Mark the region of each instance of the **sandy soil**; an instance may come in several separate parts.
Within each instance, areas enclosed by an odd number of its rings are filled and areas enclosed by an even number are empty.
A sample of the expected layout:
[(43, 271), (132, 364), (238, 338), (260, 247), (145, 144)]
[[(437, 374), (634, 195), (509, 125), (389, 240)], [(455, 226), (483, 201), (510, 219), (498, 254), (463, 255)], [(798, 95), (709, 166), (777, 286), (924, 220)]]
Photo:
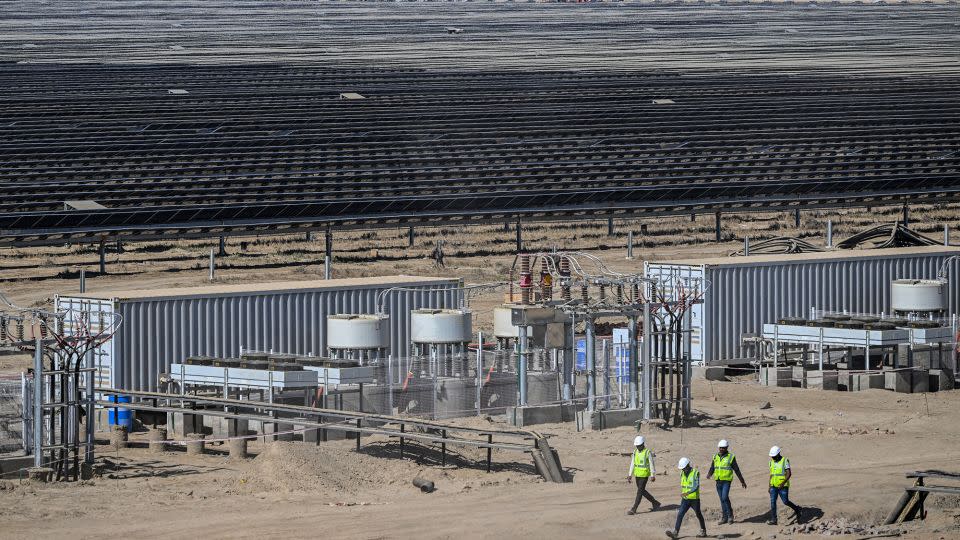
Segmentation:
[[(679, 479), (674, 464), (683, 455), (705, 468), (718, 438), (728, 438), (746, 474), (749, 489), (734, 488), (732, 496), (739, 523), (717, 527), (718, 501), (709, 480), (702, 496), (710, 535), (717, 538), (813, 538), (795, 531), (782, 510), (780, 527), (766, 525), (766, 451), (773, 443), (783, 447), (795, 470), (791, 498), (809, 509), (810, 524), (832, 532), (853, 531), (841, 538), (867, 538), (889, 533), (905, 538), (957, 538), (960, 534), (960, 498), (935, 496), (928, 502), (928, 520), (890, 529), (855, 532), (855, 528), (876, 525), (890, 510), (908, 483), (902, 474), (918, 469), (960, 470), (960, 433), (954, 420), (960, 392), (908, 395), (876, 390), (859, 393), (764, 388), (747, 381), (716, 383), (698, 381), (694, 388), (699, 427), (646, 432), (658, 460), (658, 477), (651, 490), (667, 507), (653, 514), (645, 503), (637, 516), (625, 516), (635, 490), (625, 479), (633, 428), (577, 433), (573, 424), (537, 426), (540, 432), (549, 434), (574, 482), (548, 485), (535, 476), (526, 456), (497, 452), (493, 474), (478, 468), (439, 467), (430, 451), (420, 464), (417, 458), (398, 459), (395, 442), (370, 439), (360, 455), (351, 451), (349, 441), (318, 448), (293, 442), (251, 447), (261, 455), (245, 462), (231, 462), (224, 454), (189, 457), (182, 453), (152, 454), (145, 449), (101, 450), (101, 457), (116, 465), (101, 478), (78, 485), (34, 485), (13, 481), (0, 494), (0, 521), (6, 538), (60, 538), (83, 530), (81, 537), (199, 537), (470, 538), (659, 538), (674, 519)], [(437, 492), (423, 495), (408, 482), (417, 475), (436, 481)], [(690, 537), (697, 532), (691, 515), (681, 532)], [(773, 408), (759, 410), (767, 400)], [(485, 420), (467, 419), (472, 426)]]

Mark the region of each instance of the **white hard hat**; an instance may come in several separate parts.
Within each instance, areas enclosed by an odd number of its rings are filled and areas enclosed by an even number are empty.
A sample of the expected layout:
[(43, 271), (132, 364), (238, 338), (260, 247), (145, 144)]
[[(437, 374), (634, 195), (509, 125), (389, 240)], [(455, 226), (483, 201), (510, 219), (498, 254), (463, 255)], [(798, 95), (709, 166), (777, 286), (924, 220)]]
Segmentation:
[(729, 445), (727, 440), (723, 439), (718, 442), (718, 448), (727, 448)]
[(678, 467), (680, 470), (684, 469), (690, 464), (690, 460), (688, 458), (684, 457), (679, 460)]
[(781, 451), (780, 447), (776, 446), (772, 446), (769, 452), (769, 457), (774, 457), (778, 455)]
[(636, 446), (640, 446), (644, 444), (645, 440), (643, 436), (636, 436), (634, 440), (634, 445)]

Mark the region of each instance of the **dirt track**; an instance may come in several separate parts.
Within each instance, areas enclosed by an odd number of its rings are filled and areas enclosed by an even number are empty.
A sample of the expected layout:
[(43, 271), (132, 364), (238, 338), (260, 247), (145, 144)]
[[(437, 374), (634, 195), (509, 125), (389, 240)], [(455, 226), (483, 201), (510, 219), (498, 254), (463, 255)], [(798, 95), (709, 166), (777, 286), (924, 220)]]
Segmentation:
[[(633, 428), (578, 434), (572, 424), (537, 426), (540, 432), (551, 434), (565, 466), (574, 476), (573, 484), (546, 484), (535, 477), (525, 457), (511, 465), (509, 454), (494, 456), (501, 469), (493, 473), (397, 459), (394, 443), (370, 440), (364, 451), (381, 457), (353, 454), (346, 443), (333, 450), (299, 446), (274, 448), (256, 459), (236, 464), (219, 455), (190, 458), (181, 453), (168, 454), (161, 461), (141, 448), (101, 454), (124, 466), (86, 485), (40, 486), (14, 485), (0, 493), (5, 538), (63, 537), (76, 532), (80, 522), (87, 537), (214, 537), (459, 538), (659, 538), (672, 522), (678, 493), (677, 459), (686, 455), (704, 469), (719, 437), (729, 438), (748, 480), (748, 491), (735, 487), (731, 495), (740, 523), (717, 528), (718, 502), (709, 480), (702, 495), (710, 535), (731, 538), (814, 537), (790, 532), (786, 512), (781, 512), (781, 527), (766, 526), (766, 450), (773, 444), (781, 445), (796, 471), (791, 498), (810, 509), (813, 525), (842, 519), (874, 525), (887, 514), (907, 483), (903, 472), (929, 468), (960, 471), (960, 433), (953, 418), (960, 403), (960, 392), (908, 395), (875, 390), (856, 394), (794, 389), (766, 389), (751, 382), (699, 383), (694, 388), (700, 427), (646, 433), (657, 455), (659, 476), (651, 491), (668, 506), (658, 512), (625, 516), (635, 490), (625, 479)], [(960, 533), (960, 499), (934, 496), (928, 504), (929, 520), (901, 528), (904, 538), (956, 538)], [(438, 491), (426, 496), (408, 484), (417, 473), (437, 481)], [(697, 531), (690, 515), (682, 532), (691, 537)], [(758, 410), (764, 401), (771, 401), (772, 409)]]

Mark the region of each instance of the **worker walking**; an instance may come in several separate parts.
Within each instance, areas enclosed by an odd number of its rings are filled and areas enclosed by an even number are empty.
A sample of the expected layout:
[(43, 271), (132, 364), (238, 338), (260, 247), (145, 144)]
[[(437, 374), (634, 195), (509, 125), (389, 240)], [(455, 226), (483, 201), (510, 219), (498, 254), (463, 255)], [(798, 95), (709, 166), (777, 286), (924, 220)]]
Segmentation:
[(645, 440), (643, 436), (637, 436), (634, 440), (635, 449), (627, 479), (635, 478), (637, 493), (633, 506), (626, 514), (631, 515), (635, 514), (642, 498), (646, 498), (652, 505), (652, 511), (656, 511), (661, 505), (646, 489), (647, 481), (655, 482), (655, 471), (654, 456), (650, 449), (645, 447)]
[(769, 486), (771, 513), (770, 519), (766, 523), (770, 525), (776, 525), (778, 521), (777, 512), (777, 498), (779, 497), (783, 503), (794, 511), (794, 519), (799, 523), (802, 517), (802, 508), (789, 500), (789, 492), (790, 480), (792, 476), (789, 460), (781, 455), (781, 449), (777, 446), (773, 446), (769, 452), (770, 459), (769, 466), (769, 471), (770, 477)]
[(734, 475), (738, 478), (742, 488), (746, 489), (747, 485), (742, 475), (735, 457), (729, 450), (729, 443), (725, 440), (720, 440), (718, 444), (718, 452), (713, 457), (713, 461), (706, 478), (715, 477), (717, 492), (721, 503), (722, 517), (717, 525), (721, 525), (734, 522), (734, 515), (729, 496), (730, 489)]
[(681, 471), (681, 502), (679, 507), (674, 530), (669, 530), (665, 531), (667, 536), (673, 539), (678, 538), (681, 525), (684, 516), (689, 509), (693, 510), (698, 520), (700, 527), (700, 531), (697, 537), (706, 537), (706, 531), (704, 518), (700, 506), (700, 492), (699, 471), (692, 466), (688, 458), (684, 457), (678, 462), (678, 467)]

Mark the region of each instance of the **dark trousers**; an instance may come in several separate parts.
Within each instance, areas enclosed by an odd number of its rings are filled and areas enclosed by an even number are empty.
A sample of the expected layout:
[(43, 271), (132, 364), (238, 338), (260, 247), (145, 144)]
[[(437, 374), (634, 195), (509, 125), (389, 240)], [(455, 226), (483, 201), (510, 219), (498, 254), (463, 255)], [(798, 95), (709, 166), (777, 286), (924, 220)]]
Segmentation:
[(642, 498), (646, 498), (653, 506), (659, 506), (660, 504), (646, 489), (646, 485), (649, 478), (647, 477), (635, 477), (637, 492), (635, 500), (633, 505), (630, 511), (636, 512)]
[(706, 530), (705, 523), (700, 507), (700, 499), (690, 499), (682, 498), (678, 511), (676, 522), (674, 530), (679, 532), (683, 518), (686, 513), (689, 509), (693, 510), (698, 520), (701, 530)]
[(733, 512), (731, 503), (729, 498), (729, 494), (731, 486), (731, 481), (724, 481), (718, 480), (716, 483), (716, 489), (721, 503), (722, 517), (725, 519), (733, 519)]
[(779, 488), (771, 486), (769, 489), (770, 496), (771, 520), (775, 522), (777, 521), (777, 498), (779, 497), (785, 505), (792, 509), (796, 513), (800, 513), (800, 507), (789, 500), (788, 493), (790, 488), (786, 487)]

